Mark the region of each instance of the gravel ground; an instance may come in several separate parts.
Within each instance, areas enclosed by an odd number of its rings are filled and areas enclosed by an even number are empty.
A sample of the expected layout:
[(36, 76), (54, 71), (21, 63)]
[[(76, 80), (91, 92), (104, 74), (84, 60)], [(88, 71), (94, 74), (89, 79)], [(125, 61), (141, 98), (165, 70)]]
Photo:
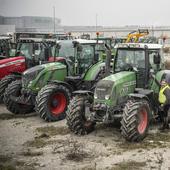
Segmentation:
[(94, 170), (106, 169), (111, 170), (145, 170), (149, 169), (158, 170), (170, 170), (170, 131), (160, 132), (159, 133), (158, 126), (152, 126), (146, 139), (140, 143), (128, 143), (121, 137), (119, 129), (109, 125), (97, 124), (95, 131), (88, 135), (81, 137), (72, 134), (67, 128), (65, 120), (52, 123), (47, 123), (40, 119), (39, 116), (34, 113), (27, 115), (14, 115), (8, 112), (1, 103), (0, 108), (0, 170), (54, 170), (87, 170), (85, 169)]

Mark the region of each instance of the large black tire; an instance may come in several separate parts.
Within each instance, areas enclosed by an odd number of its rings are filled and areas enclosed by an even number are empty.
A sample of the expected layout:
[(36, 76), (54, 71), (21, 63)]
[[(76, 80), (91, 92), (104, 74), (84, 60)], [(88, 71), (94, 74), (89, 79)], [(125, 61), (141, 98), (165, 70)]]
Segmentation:
[(58, 85), (54, 84), (49, 84), (47, 85), (41, 89), (36, 98), (36, 104), (35, 108), (36, 112), (40, 115), (41, 118), (48, 122), (57, 121), (61, 120), (65, 118), (66, 114), (67, 107), (71, 98), (71, 94), (70, 90), (63, 85), (59, 84)]
[(136, 100), (131, 100), (126, 103), (123, 113), (123, 115), (121, 123), (121, 133), (126, 140), (132, 142), (138, 142), (144, 139), (147, 134), (150, 120), (150, 108), (148, 103), (146, 100), (134, 101)]
[(6, 90), (5, 89), (4, 98), (4, 104), (5, 104), (7, 109), (11, 112), (15, 114), (24, 114), (31, 113), (33, 110), (33, 106), (22, 104), (16, 102), (12, 100), (11, 101), (11, 96), (18, 97), (21, 95), (21, 91), (22, 85), (21, 80), (18, 80), (14, 81), (10, 84), (8, 86)]
[(1, 79), (0, 84), (0, 103), (3, 102), (3, 101), (5, 90), (11, 82), (16, 80), (17, 79), (19, 78), (15, 76), (17, 75), (11, 74), (11, 75), (5, 76), (5, 77)]
[(93, 131), (95, 126), (95, 123), (87, 120), (85, 114), (85, 108), (84, 106), (85, 102), (92, 103), (92, 99), (88, 96), (80, 96), (76, 95), (71, 101), (68, 107), (67, 113), (66, 116), (67, 124), (70, 130), (74, 133), (78, 135), (85, 135)]

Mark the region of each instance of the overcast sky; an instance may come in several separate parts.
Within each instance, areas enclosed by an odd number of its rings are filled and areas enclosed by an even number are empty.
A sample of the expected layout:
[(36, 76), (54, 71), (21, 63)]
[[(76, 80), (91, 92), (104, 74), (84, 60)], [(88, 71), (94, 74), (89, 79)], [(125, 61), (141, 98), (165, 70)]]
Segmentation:
[(136, 25), (152, 25), (156, 26), (161, 25), (170, 25), (170, 0), (0, 0), (0, 15), (9, 16), (53, 16), (53, 6), (55, 6), (56, 12), (56, 17), (61, 18), (61, 25), (85, 25), (87, 26), (96, 24), (96, 14), (98, 15), (97, 19), (98, 25), (109, 26), (113, 26)]

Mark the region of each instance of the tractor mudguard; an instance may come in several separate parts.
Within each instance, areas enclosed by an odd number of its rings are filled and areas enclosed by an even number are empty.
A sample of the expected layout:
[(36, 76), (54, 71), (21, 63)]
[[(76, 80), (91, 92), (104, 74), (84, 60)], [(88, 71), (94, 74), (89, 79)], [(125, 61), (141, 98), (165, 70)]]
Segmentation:
[(73, 87), (69, 84), (67, 82), (56, 80), (51, 80), (47, 82), (49, 83), (47, 84), (54, 84), (58, 85), (61, 84), (68, 88), (72, 94), (73, 90)]
[(129, 98), (133, 98), (138, 99), (136, 98), (141, 99), (145, 99), (149, 100), (147, 96), (143, 94), (136, 93), (132, 93), (128, 95)]
[(153, 90), (143, 89), (137, 88), (135, 89), (136, 93), (132, 93), (128, 95), (129, 98), (133, 98), (137, 99), (137, 98), (141, 99), (145, 99), (150, 102), (151, 101), (153, 101)]
[(76, 90), (78, 91), (74, 91), (73, 94), (74, 95), (92, 95), (93, 97), (94, 93), (93, 92), (86, 90)]

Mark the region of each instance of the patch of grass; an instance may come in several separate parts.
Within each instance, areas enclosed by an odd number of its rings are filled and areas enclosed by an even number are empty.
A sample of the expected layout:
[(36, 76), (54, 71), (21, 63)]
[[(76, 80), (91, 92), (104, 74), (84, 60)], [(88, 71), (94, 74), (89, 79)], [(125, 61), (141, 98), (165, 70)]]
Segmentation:
[(0, 164), (0, 170), (16, 170), (16, 167), (12, 166), (13, 165), (9, 165), (7, 164), (8, 165), (4, 164), (3, 165), (1, 164)]
[(170, 146), (170, 135), (166, 133), (156, 133), (154, 134), (148, 134), (148, 136), (142, 141), (138, 143), (134, 143), (128, 142), (127, 141), (118, 143), (117, 146), (118, 146), (125, 151), (139, 149), (147, 149), (160, 148), (164, 148)]
[(35, 130), (40, 133), (44, 133), (50, 136), (61, 135), (66, 135), (70, 133), (70, 130), (66, 127), (63, 126), (59, 127), (49, 126), (45, 126), (47, 127), (39, 127)]
[(7, 120), (21, 118), (25, 118), (32, 117), (38, 115), (35, 113), (27, 114), (23, 114), (17, 115), (9, 113), (1, 113), (0, 116), (0, 120)]
[(126, 162), (124, 161), (119, 163), (114, 165), (115, 166), (110, 169), (113, 170), (139, 170), (144, 169), (142, 168), (146, 166), (146, 162), (142, 162), (130, 161)]
[(7, 113), (4, 113), (0, 114), (0, 120), (5, 120), (14, 119), (16, 117), (12, 114)]
[(39, 156), (43, 155), (43, 152), (41, 151), (33, 151), (29, 149), (21, 153), (21, 155), (30, 157)]
[(36, 137), (32, 140), (28, 141), (24, 143), (25, 146), (30, 147), (40, 148), (44, 147), (49, 143), (42, 138), (36, 138)]
[(35, 166), (36, 166), (40, 165), (36, 163), (29, 163), (29, 165), (26, 164), (26, 162), (18, 160), (15, 160), (11, 158), (13, 157), (6, 155), (0, 155), (0, 170), (17, 170), (21, 169), (28, 170), (35, 170)]
[(2, 163), (6, 162), (11, 161), (12, 157), (8, 155), (0, 155), (0, 163)]
[(78, 142), (78, 141), (72, 139), (68, 139), (66, 144), (64, 148), (65, 158), (65, 160), (68, 160), (78, 162), (82, 162), (84, 159), (89, 158), (91, 159), (92, 158), (92, 154), (84, 150), (84, 146), (83, 144)]

